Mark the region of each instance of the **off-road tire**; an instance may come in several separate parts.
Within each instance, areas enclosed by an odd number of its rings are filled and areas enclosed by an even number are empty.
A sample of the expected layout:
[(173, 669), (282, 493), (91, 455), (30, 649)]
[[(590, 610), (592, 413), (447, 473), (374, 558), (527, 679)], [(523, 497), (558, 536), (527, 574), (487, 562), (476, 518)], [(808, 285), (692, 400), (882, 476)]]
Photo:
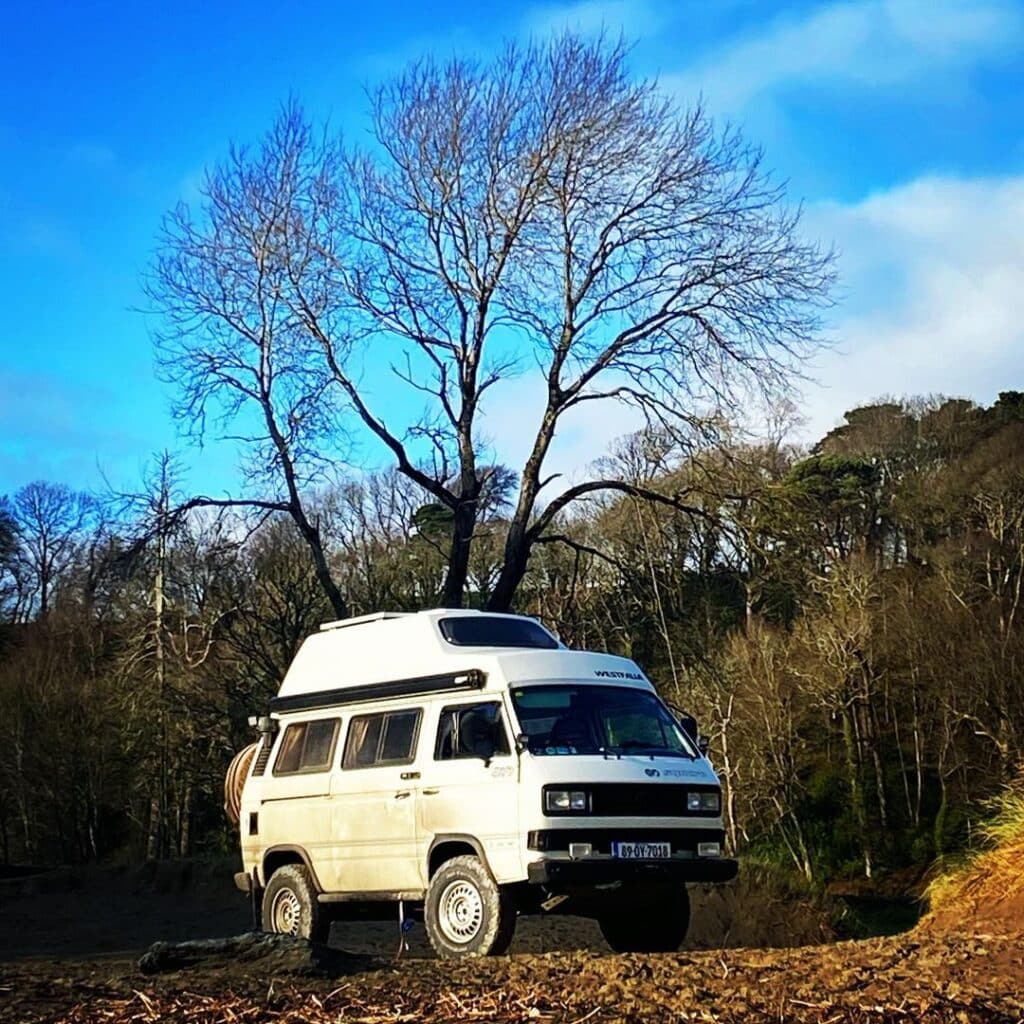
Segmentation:
[(686, 889), (681, 889), (667, 893), (664, 899), (655, 904), (642, 902), (630, 907), (620, 907), (598, 917), (598, 924), (606, 941), (613, 951), (620, 953), (642, 953), (673, 952), (677, 950), (685, 938), (689, 927), (690, 915), (690, 904)]
[(262, 927), (265, 932), (293, 935), (313, 942), (324, 943), (328, 940), (331, 922), (330, 916), (317, 900), (317, 892), (307, 868), (301, 864), (288, 864), (277, 869), (272, 875), (263, 893), (262, 902)]
[(502, 891), (479, 858), (468, 854), (448, 860), (440, 866), (430, 881), (424, 907), (424, 920), (427, 937), (438, 956), (444, 959), (497, 955), (506, 952), (513, 938), (516, 922), (515, 909), (506, 893)]

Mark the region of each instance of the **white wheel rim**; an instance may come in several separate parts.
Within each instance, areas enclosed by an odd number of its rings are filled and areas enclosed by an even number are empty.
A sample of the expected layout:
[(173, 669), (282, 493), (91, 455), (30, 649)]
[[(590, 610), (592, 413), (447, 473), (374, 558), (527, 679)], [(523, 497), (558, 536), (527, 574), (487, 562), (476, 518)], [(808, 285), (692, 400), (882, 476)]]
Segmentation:
[(283, 888), (275, 894), (271, 908), (271, 918), (273, 930), (278, 933), (298, 936), (301, 908), (300, 902), (295, 892), (287, 888)]
[(439, 902), (438, 923), (443, 934), (451, 942), (461, 944), (469, 943), (480, 931), (484, 917), (483, 904), (479, 891), (471, 882), (464, 880), (457, 880), (448, 884), (442, 893)]

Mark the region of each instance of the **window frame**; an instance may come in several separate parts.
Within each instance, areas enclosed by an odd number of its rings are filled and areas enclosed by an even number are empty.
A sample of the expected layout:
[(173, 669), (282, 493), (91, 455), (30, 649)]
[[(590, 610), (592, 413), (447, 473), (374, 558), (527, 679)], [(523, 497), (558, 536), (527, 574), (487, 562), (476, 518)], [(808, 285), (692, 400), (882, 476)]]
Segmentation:
[[(414, 764), (417, 758), (424, 710), (422, 706), (383, 710), (350, 716), (339, 763), (340, 769), (345, 772)], [(410, 756), (402, 759), (376, 760), (369, 764), (347, 764), (349, 743), (355, 723), (361, 720), (379, 717), (384, 718), (377, 746), (378, 753), (382, 748), (386, 734), (386, 720), (390, 716), (412, 713), (416, 716), (410, 747)]]
[[(342, 716), (333, 715), (287, 723), (281, 733), (281, 738), (278, 744), (271, 770), (271, 776), (285, 778), (300, 775), (327, 773), (333, 769), (336, 750), (341, 732)], [(307, 767), (301, 767), (302, 760), (305, 753), (309, 727), (323, 722), (334, 722), (334, 729), (330, 748), (326, 764)], [(291, 729), (304, 729), (299, 757), (300, 767), (292, 770), (280, 770), (278, 766), (284, 750), (285, 739)]]
[(507, 750), (503, 752), (496, 751), (492, 759), (502, 757), (511, 757), (513, 750), (508, 722), (508, 718), (503, 701), (496, 699), (478, 700), (466, 703), (446, 705), (439, 711), (433, 753), (433, 763), (447, 763), (457, 761), (482, 760), (474, 755), (456, 756), (445, 758), (439, 756), (441, 741), (441, 733), (443, 720), (445, 715), (452, 712), (465, 710), (481, 706), (496, 706), (499, 714), (499, 724), (503, 733)]

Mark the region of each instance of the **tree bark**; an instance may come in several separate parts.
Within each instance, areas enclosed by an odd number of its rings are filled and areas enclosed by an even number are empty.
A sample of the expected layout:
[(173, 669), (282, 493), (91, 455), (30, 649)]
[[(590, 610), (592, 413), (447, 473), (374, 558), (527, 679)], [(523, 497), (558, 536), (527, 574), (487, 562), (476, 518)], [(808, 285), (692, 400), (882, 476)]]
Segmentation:
[(476, 500), (460, 502), (454, 511), (452, 540), (442, 593), (442, 606), (448, 608), (460, 608), (463, 604), (467, 581), (472, 543), (476, 522)]

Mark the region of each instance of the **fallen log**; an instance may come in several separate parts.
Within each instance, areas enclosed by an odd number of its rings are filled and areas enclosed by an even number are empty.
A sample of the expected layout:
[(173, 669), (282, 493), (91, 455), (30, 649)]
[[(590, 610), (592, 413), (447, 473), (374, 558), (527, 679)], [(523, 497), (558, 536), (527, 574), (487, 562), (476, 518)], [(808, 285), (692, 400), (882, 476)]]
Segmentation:
[(139, 970), (145, 974), (170, 972), (228, 962), (234, 964), (259, 963), (261, 968), (285, 974), (330, 976), (367, 969), (373, 965), (373, 958), (352, 955), (333, 948), (288, 935), (250, 932), (244, 934), (220, 938), (154, 943), (138, 962)]

